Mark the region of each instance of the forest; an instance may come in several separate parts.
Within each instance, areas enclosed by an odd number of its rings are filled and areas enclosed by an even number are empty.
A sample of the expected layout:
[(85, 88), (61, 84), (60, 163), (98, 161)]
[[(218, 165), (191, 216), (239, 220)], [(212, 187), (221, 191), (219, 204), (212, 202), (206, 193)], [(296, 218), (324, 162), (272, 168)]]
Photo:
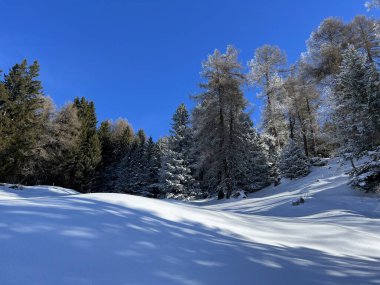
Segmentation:
[[(224, 51), (214, 50), (201, 64), (202, 82), (198, 83), (202, 91), (193, 97), (196, 106), (190, 111), (183, 103), (173, 113), (170, 135), (155, 141), (142, 130), (135, 130), (128, 121), (122, 119), (97, 122), (95, 103), (84, 98), (74, 98), (73, 102), (57, 109), (52, 99), (44, 94), (43, 84), (39, 79), (40, 66), (37, 61), (31, 63), (24, 60), (0, 75), (0, 182), (27, 185), (53, 185), (71, 188), (83, 193), (96, 192), (116, 192), (156, 198), (198, 199), (216, 195), (220, 199), (233, 197), (243, 191), (252, 193), (272, 184), (279, 185), (282, 177), (294, 179), (308, 175), (311, 166), (323, 163), (323, 158), (338, 156), (350, 162), (352, 167), (350, 174), (352, 187), (368, 192), (380, 192), (380, 28), (378, 20), (365, 16), (356, 16), (351, 22), (345, 22), (339, 18), (327, 18), (310, 34), (305, 51), (295, 63), (288, 63), (286, 53), (279, 46), (265, 45), (254, 50), (252, 58), (246, 65), (240, 62), (238, 49), (231, 45)], [(245, 87), (255, 88), (257, 95), (264, 103), (261, 113), (262, 123), (256, 127), (252, 122), (250, 103), (244, 93)]]

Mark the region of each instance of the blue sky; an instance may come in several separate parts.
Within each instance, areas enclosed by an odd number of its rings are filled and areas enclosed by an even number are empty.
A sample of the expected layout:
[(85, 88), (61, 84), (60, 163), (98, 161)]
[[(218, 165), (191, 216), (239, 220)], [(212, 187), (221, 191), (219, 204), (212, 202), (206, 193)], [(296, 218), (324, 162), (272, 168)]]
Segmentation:
[[(188, 96), (198, 93), (197, 85), (200, 81), (201, 62), (216, 48), (223, 50), (231, 43), (241, 51), (240, 61), (245, 64), (252, 56), (255, 48), (267, 43), (278, 45), (288, 53), (289, 62), (294, 62), (305, 49), (305, 41), (323, 19), (330, 16), (338, 16), (348, 21), (358, 14), (367, 14), (362, 0), (268, 0), (264, 1), (248, 0), (76, 0), (56, 1), (52, 0), (0, 0), (1, 17), (0, 50), (0, 68), (6, 72), (15, 63), (25, 58), (31, 61), (37, 59), (41, 66), (41, 76), (46, 94), (52, 97), (59, 107), (77, 96), (83, 96), (95, 102), (99, 121), (109, 118), (126, 117), (136, 129), (143, 128), (156, 139), (168, 133), (172, 113), (182, 101), (191, 108), (193, 104)], [(258, 106), (253, 90), (247, 90), (246, 97)], [(259, 122), (259, 112), (257, 107), (253, 120)]]

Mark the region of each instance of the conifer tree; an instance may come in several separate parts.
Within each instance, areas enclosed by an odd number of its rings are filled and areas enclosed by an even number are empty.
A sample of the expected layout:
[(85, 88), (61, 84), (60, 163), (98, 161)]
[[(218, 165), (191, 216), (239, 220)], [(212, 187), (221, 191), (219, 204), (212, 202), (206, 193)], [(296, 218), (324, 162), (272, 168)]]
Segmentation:
[(143, 186), (141, 195), (148, 197), (158, 198), (161, 192), (161, 189), (159, 181), (159, 173), (161, 165), (161, 161), (160, 152), (158, 145), (153, 141), (152, 137), (150, 137), (147, 142), (146, 146), (145, 159), (145, 164), (143, 176), (142, 178), (145, 185)]
[(291, 139), (285, 147), (282, 152), (280, 161), (279, 166), (280, 171), (283, 177), (287, 178), (294, 179), (301, 177), (306, 176), (310, 173), (310, 163), (303, 151), (294, 140)]
[(281, 74), (285, 71), (284, 67), (286, 63), (286, 54), (276, 46), (265, 45), (262, 47), (257, 49), (255, 52), (254, 58), (248, 63), (250, 70), (248, 75), (249, 81), (252, 85), (262, 88), (262, 92), (259, 96), (265, 98), (265, 104), (262, 123), (264, 131), (269, 135), (275, 138), (277, 147), (280, 148), (284, 145), (288, 136), (287, 128), (284, 109), (284, 97), (283, 80)]
[(144, 187), (145, 185), (143, 180), (146, 169), (146, 143), (147, 141), (145, 132), (141, 129), (137, 132), (131, 147), (130, 151), (126, 153), (117, 167), (117, 174), (118, 178), (115, 187), (116, 191), (122, 193), (126, 193), (136, 195), (145, 190)]
[(71, 177), (72, 181), (70, 185), (79, 191), (84, 192), (90, 191), (96, 168), (101, 160), (101, 147), (98, 136), (96, 125), (97, 123), (94, 103), (88, 101), (83, 97), (80, 99), (75, 97), (74, 106), (77, 110), (79, 119), (81, 123), (79, 142), (71, 161), (70, 169), (72, 169)]
[(367, 56), (358, 52), (352, 45), (343, 55), (341, 70), (337, 77), (334, 95), (334, 121), (336, 128), (336, 136), (340, 146), (340, 152), (346, 154), (349, 159), (360, 157), (365, 151), (373, 149), (380, 144), (380, 115), (378, 111), (380, 107), (380, 92), (379, 88), (380, 82), (378, 72), (372, 63), (368, 61)]
[(162, 154), (162, 165), (160, 173), (161, 186), (162, 190), (166, 195), (168, 197), (179, 198), (183, 198), (196, 195), (198, 191), (196, 182), (194, 178), (190, 167), (192, 159), (191, 160), (192, 137), (189, 114), (184, 104), (181, 104), (177, 109), (173, 116), (172, 123), (171, 135), (168, 139), (168, 146)]
[[(243, 158), (241, 141), (248, 135), (247, 129), (242, 126), (245, 120), (241, 120), (247, 103), (243, 95), (242, 86), (245, 81), (245, 77), (241, 72), (241, 66), (238, 62), (238, 54), (235, 48), (228, 47), (226, 53), (222, 55), (217, 49), (208, 59), (203, 65), (203, 76), (206, 82), (200, 85), (204, 89), (203, 93), (195, 97), (198, 104), (193, 113), (193, 123), (195, 138), (197, 142), (196, 150), (197, 156), (197, 169), (202, 188), (210, 193), (217, 191), (219, 198), (230, 198), (233, 192), (241, 187), (249, 187), (249, 183), (240, 184), (246, 163)], [(247, 178), (245, 173), (243, 178)]]
[(28, 65), (26, 60), (22, 60), (21, 64), (17, 64), (12, 67), (8, 74), (6, 74), (0, 88), (1, 98), (0, 106), (1, 112), (1, 125), (2, 137), (6, 138), (3, 144), (0, 156), (0, 180), (16, 183), (26, 183), (33, 178), (36, 172), (35, 163), (38, 158), (39, 144), (44, 129), (45, 115), (43, 111), (44, 104), (44, 100), (41, 83), (38, 79), (39, 73), (39, 65), (36, 61), (32, 65)]

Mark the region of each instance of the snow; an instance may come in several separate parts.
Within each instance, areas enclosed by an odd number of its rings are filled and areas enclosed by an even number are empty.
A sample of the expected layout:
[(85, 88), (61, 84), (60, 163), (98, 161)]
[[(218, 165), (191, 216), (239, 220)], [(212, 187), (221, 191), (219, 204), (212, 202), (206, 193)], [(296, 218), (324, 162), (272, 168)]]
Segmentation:
[[(346, 169), (333, 160), (326, 166), (313, 168), (309, 176), (296, 180), (284, 180), (280, 186), (267, 188), (244, 199), (234, 199), (222, 202), (211, 200), (190, 203), (154, 199), (118, 194), (79, 194), (74, 191), (50, 186), (24, 187), (22, 191), (0, 186), (0, 284), (182, 284), (186, 285), (209, 284), (380, 284), (380, 197), (351, 190), (347, 185)], [(292, 201), (306, 196), (306, 203), (292, 207)]]
[[(45, 186), (41, 185), (35, 186), (23, 186), (8, 184), (1, 184), (0, 189), (0, 200), (17, 199), (31, 198), (46, 197), (54, 197), (66, 195), (70, 195), (79, 194), (77, 191), (60, 187), (52, 186)], [(17, 187), (16, 189), (9, 187)]]

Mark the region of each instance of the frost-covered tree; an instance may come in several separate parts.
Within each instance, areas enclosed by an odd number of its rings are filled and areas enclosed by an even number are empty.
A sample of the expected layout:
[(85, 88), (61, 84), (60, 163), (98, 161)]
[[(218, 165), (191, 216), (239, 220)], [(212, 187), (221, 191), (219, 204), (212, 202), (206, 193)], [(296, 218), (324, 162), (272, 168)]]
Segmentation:
[(287, 178), (294, 179), (301, 177), (306, 176), (310, 173), (310, 164), (309, 160), (306, 156), (303, 151), (299, 146), (294, 140), (289, 140), (288, 144), (284, 148), (281, 155), (279, 166), (280, 171), (283, 177)]
[(288, 136), (285, 117), (284, 102), (284, 96), (283, 84), (281, 74), (286, 63), (286, 54), (276, 46), (265, 45), (255, 51), (254, 57), (248, 64), (250, 70), (248, 75), (249, 81), (252, 85), (260, 87), (263, 90), (259, 97), (263, 97), (265, 100), (265, 107), (262, 115), (263, 119), (262, 119), (264, 131), (275, 138), (277, 146), (281, 148), (284, 144)]
[(365, 2), (365, 7), (369, 10), (376, 8), (380, 8), (380, 0), (373, 0)]
[(324, 80), (339, 73), (340, 67), (342, 60), (342, 54), (350, 42), (350, 37), (347, 26), (345, 24), (340, 18), (335, 18), (331, 17), (324, 20), (315, 31), (312, 32), (310, 37), (307, 42), (308, 49), (306, 54), (304, 55), (307, 65), (309, 73), (319, 82)]
[(294, 70), (284, 83), (286, 108), (286, 111), (289, 129), (289, 138), (299, 141), (302, 141), (306, 157), (307, 156), (312, 155), (316, 156), (317, 152), (317, 135), (318, 130), (317, 119), (317, 112), (320, 101), (320, 95), (317, 91), (314, 84), (306, 79), (302, 73), (302, 72)]

